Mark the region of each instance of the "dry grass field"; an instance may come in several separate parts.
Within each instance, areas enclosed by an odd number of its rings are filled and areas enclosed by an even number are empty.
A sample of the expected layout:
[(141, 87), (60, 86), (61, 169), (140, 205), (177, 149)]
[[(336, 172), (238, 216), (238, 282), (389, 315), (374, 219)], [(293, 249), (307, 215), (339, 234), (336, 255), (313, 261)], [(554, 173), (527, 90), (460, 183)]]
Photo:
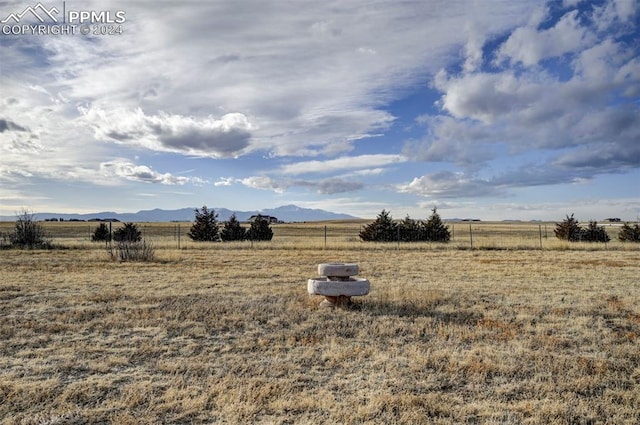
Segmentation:
[[(407, 249), (393, 245), (352, 244), (326, 250), (311, 243), (297, 249), (275, 244), (219, 244), (205, 248), (158, 248), (156, 261), (144, 263), (110, 261), (104, 249), (93, 247), (47, 251), (0, 250), (0, 423), (5, 424), (311, 423), (450, 424), (637, 424), (640, 411), (640, 251), (636, 249), (533, 250)], [(319, 299), (306, 294), (306, 279), (314, 276), (318, 262), (355, 261), (372, 284), (372, 291), (351, 309), (318, 308)]]
[[(555, 222), (448, 222), (447, 226), (452, 234), (451, 242), (445, 245), (424, 243), (401, 243), (395, 248), (412, 250), (421, 249), (510, 249), (595, 250), (619, 250), (640, 249), (637, 244), (622, 243), (617, 240), (621, 224), (601, 223), (612, 240), (608, 243), (571, 243), (557, 239), (554, 234)], [(275, 224), (271, 226), (274, 236), (268, 247), (275, 248), (297, 249), (301, 248), (328, 248), (347, 249), (364, 247), (371, 249), (372, 243), (362, 243), (359, 238), (359, 231), (373, 220), (356, 219), (319, 222)], [(160, 248), (182, 248), (201, 249), (204, 245), (190, 241), (187, 235), (192, 223), (183, 222), (179, 223), (137, 223), (145, 238)], [(38, 222), (47, 235), (57, 244), (67, 247), (88, 249), (97, 247), (91, 242), (91, 237), (99, 223), (93, 222), (70, 222)], [(9, 233), (13, 230), (14, 222), (0, 222), (0, 235)], [(113, 232), (124, 223), (112, 223)], [(240, 246), (255, 247), (249, 241)]]

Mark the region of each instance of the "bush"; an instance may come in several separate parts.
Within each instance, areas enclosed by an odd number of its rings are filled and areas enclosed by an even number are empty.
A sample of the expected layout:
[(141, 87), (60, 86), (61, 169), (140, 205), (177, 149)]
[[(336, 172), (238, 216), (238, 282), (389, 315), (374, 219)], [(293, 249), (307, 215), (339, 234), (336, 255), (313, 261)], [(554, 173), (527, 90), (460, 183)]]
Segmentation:
[(120, 228), (113, 232), (113, 240), (120, 242), (138, 242), (142, 240), (142, 232), (138, 228), (136, 224), (132, 223), (125, 223), (123, 227)]
[(34, 220), (34, 215), (24, 210), (22, 213), (17, 215), (13, 234), (9, 235), (9, 242), (12, 247), (32, 249), (48, 249), (52, 247), (45, 234), (44, 229)]
[(151, 243), (139, 240), (138, 241), (124, 240), (120, 240), (114, 245), (110, 243), (107, 249), (110, 256), (113, 261), (153, 261), (155, 258), (155, 249)]
[(633, 227), (626, 222), (622, 227), (620, 232), (618, 236), (618, 239), (623, 242), (633, 242), (640, 243), (640, 225), (636, 223)]
[(431, 215), (425, 223), (423, 223), (422, 230), (423, 235), (422, 240), (428, 241), (441, 242), (449, 242), (451, 237), (448, 227), (443, 223), (440, 217), (437, 213), (436, 207), (434, 207)]
[(195, 241), (209, 241), (211, 242), (219, 240), (219, 231), (217, 219), (217, 215), (214, 210), (210, 210), (204, 205), (200, 211), (197, 207), (194, 211), (195, 213), (195, 220), (188, 234), (191, 239)]
[(235, 213), (233, 213), (222, 229), (220, 234), (222, 241), (241, 241), (246, 239), (247, 231), (242, 227), (240, 223), (237, 219)]
[(273, 237), (273, 232), (269, 225), (269, 222), (260, 215), (259, 214), (251, 224), (251, 226), (247, 232), (246, 237), (253, 241), (270, 241)]
[(101, 224), (97, 227), (92, 236), (92, 241), (97, 242), (101, 241), (105, 241), (107, 242), (111, 241), (111, 234), (108, 227), (105, 223), (99, 223)]
[(397, 241), (398, 237), (398, 228), (389, 212), (383, 209), (381, 213), (377, 217), (375, 221), (365, 227), (359, 234), (362, 241), (388, 242)]

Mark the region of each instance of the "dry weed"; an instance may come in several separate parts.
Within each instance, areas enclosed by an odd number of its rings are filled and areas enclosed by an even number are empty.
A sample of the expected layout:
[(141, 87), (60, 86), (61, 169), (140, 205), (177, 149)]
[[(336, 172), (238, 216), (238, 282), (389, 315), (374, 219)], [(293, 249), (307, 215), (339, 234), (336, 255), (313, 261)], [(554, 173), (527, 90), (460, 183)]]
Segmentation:
[[(557, 251), (412, 251), (380, 248), (351, 250), (242, 248), (159, 251), (160, 261), (149, 263), (113, 263), (99, 250), (0, 252), (0, 420), (1, 424), (162, 423), (470, 423), (517, 424), (635, 423), (640, 405), (640, 313), (639, 258), (637, 252)], [(351, 310), (318, 308), (319, 299), (306, 295), (306, 279), (314, 276), (318, 262), (349, 261), (360, 263), (361, 274), (372, 281), (372, 291)]]

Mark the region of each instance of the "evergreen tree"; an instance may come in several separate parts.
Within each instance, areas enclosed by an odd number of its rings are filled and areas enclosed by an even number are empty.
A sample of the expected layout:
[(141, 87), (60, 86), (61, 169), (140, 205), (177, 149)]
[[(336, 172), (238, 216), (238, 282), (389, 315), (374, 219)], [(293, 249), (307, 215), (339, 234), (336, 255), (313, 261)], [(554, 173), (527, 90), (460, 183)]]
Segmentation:
[(450, 232), (448, 228), (442, 221), (437, 211), (436, 207), (433, 207), (431, 215), (425, 223), (424, 222), (422, 228), (423, 236), (423, 240), (429, 241), (442, 242), (449, 242), (451, 237)]
[(619, 240), (623, 242), (633, 242), (640, 243), (640, 226), (636, 223), (633, 227), (626, 222), (622, 227), (618, 237)]
[(217, 215), (214, 210), (209, 210), (205, 205), (201, 210), (195, 207), (195, 221), (192, 225), (188, 235), (193, 241), (206, 241), (211, 242), (219, 240), (219, 231), (217, 219)]
[(96, 242), (99, 241), (105, 241), (109, 242), (111, 239), (111, 235), (108, 226), (104, 223), (100, 223), (100, 225), (96, 228), (92, 237), (92, 241)]
[(258, 215), (252, 223), (246, 235), (247, 239), (254, 241), (270, 241), (273, 236), (273, 232), (269, 225), (268, 221), (260, 215)]
[(574, 214), (572, 212), (571, 217), (567, 215), (565, 220), (560, 223), (556, 223), (556, 228), (553, 230), (557, 238), (563, 240), (572, 241), (572, 242), (581, 240), (582, 236), (582, 229), (580, 228), (578, 220), (574, 218)]
[(359, 234), (360, 238), (364, 241), (387, 242), (397, 241), (398, 237), (397, 232), (397, 225), (393, 220), (389, 212), (383, 209), (381, 213), (377, 217), (375, 221), (365, 227)]
[(587, 229), (582, 229), (582, 240), (590, 242), (609, 242), (610, 238), (603, 226), (598, 226), (596, 221), (590, 221)]
[(246, 239), (246, 230), (242, 227), (240, 223), (237, 219), (235, 212), (224, 225), (220, 235), (223, 241), (240, 241)]
[(121, 242), (136, 242), (141, 241), (142, 237), (142, 232), (138, 228), (136, 224), (132, 223), (125, 223), (123, 227), (120, 228), (113, 232), (113, 240)]
[(411, 219), (408, 214), (398, 225), (399, 229), (400, 241), (409, 242), (420, 241), (422, 238), (422, 231), (420, 223), (418, 221)]

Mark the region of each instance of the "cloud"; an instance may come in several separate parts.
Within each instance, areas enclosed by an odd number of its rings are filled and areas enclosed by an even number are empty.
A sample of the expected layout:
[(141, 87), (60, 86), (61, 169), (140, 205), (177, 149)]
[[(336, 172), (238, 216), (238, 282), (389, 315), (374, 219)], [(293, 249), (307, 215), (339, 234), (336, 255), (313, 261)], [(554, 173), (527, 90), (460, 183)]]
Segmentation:
[(280, 170), (283, 174), (295, 175), (313, 173), (333, 173), (337, 171), (352, 171), (364, 168), (373, 168), (386, 165), (400, 163), (408, 160), (401, 155), (391, 154), (371, 154), (369, 155), (349, 156), (323, 161), (304, 161), (282, 166)]
[[(545, 168), (551, 184), (555, 178), (557, 183), (571, 181), (575, 177), (590, 179), (598, 174), (618, 172), (638, 167), (638, 146), (640, 109), (636, 99), (640, 91), (640, 65), (636, 47), (623, 38), (603, 37), (598, 41), (587, 32), (593, 33), (601, 13), (578, 16), (575, 10), (561, 17), (556, 24), (545, 30), (538, 30), (536, 25), (530, 24), (516, 29), (497, 49), (502, 60), (492, 68), (469, 70), (456, 74), (441, 70), (434, 77), (432, 86), (442, 93), (437, 103), (441, 113), (419, 115), (416, 122), (426, 128), (423, 138), (406, 141), (403, 151), (405, 156), (424, 161), (452, 163), (464, 168), (468, 173), (478, 171), (490, 161), (506, 154), (510, 156), (530, 152), (544, 153), (550, 160)], [(552, 67), (542, 67), (539, 63), (542, 59), (562, 56), (566, 67), (559, 73)], [(514, 44), (524, 29), (534, 32), (523, 38), (536, 48)], [(553, 41), (557, 46), (545, 47)]]
[(265, 176), (252, 176), (236, 180), (246, 186), (254, 189), (265, 190), (269, 190), (273, 191), (277, 193), (283, 193), (286, 188), (289, 187), (289, 184), (277, 181), (269, 177)]
[[(340, 193), (355, 192), (365, 187), (364, 183), (339, 177), (316, 180), (293, 179), (287, 178), (276, 179), (266, 176), (252, 176), (241, 179), (235, 179), (234, 181), (242, 184), (253, 189), (268, 190), (278, 193), (283, 193), (290, 188), (300, 187), (314, 191), (320, 194), (328, 195)], [(230, 183), (230, 179), (225, 178), (220, 181), (218, 185), (226, 185)]]
[[(451, 50), (474, 38), (471, 49), (476, 56), (483, 36), (500, 33), (523, 21), (533, 7), (529, 1), (500, 1), (477, 4), (439, 0), (426, 6), (387, 2), (372, 5), (366, 0), (321, 2), (304, 6), (288, 1), (270, 5), (258, 0), (248, 0), (241, 8), (231, 2), (194, 2), (188, 6), (166, 2), (137, 2), (127, 5), (126, 37), (36, 37), (19, 41), (21, 49), (3, 46), (3, 73), (7, 76), (24, 76), (24, 70), (28, 69), (30, 80), (50, 93), (62, 95), (69, 104), (91, 105), (92, 109), (106, 111), (107, 116), (126, 118), (124, 113), (111, 112), (122, 110), (133, 116), (126, 120), (148, 125), (160, 120), (161, 134), (143, 132), (146, 147), (184, 154), (217, 157), (236, 156), (259, 150), (277, 156), (303, 156), (336, 155), (351, 151), (355, 141), (374, 136), (390, 128), (396, 118), (384, 108), (413, 85), (425, 82), (427, 74), (449, 64)], [(206, 125), (212, 115), (217, 122), (230, 113), (244, 115), (252, 127), (242, 126), (220, 133)], [(99, 124), (97, 134), (110, 140), (138, 135), (131, 127), (121, 128), (110, 122)], [(456, 30), (462, 19), (473, 21), (468, 34)], [(106, 4), (95, 1), (86, 3), (83, 7), (103, 10)], [(168, 135), (168, 127), (180, 122), (185, 126)], [(142, 118), (134, 112), (138, 107), (146, 113)]]
[(220, 177), (219, 180), (214, 183), (214, 186), (218, 187), (227, 186), (231, 186), (234, 182), (237, 179), (232, 178)]
[(115, 161), (104, 162), (100, 164), (100, 174), (106, 177), (117, 177), (132, 181), (148, 183), (155, 183), (167, 185), (183, 185), (187, 183), (200, 184), (206, 183), (200, 178), (177, 176), (167, 173), (161, 173), (152, 169), (151, 167), (144, 165), (140, 165), (124, 160), (113, 160)]
[(540, 81), (540, 76), (531, 75), (516, 76), (511, 70), (499, 73), (491, 73), (481, 72), (457, 77), (447, 78), (441, 75), (437, 80), (436, 87), (444, 92), (439, 102), (442, 109), (458, 119), (469, 118), (480, 121), (486, 124), (491, 124), (504, 117), (518, 111), (525, 111), (541, 97), (540, 91), (544, 86), (549, 87), (557, 82), (550, 79)]
[(500, 196), (503, 192), (499, 186), (493, 185), (488, 181), (480, 179), (469, 178), (463, 173), (459, 173), (446, 171), (430, 174), (414, 178), (410, 183), (397, 186), (400, 192), (417, 194), (423, 196), (446, 198)]
[(116, 143), (143, 147), (154, 151), (175, 152), (197, 156), (222, 157), (229, 157), (239, 155), (249, 144), (251, 125), (245, 115), (238, 113), (228, 113), (217, 119), (209, 116), (201, 119), (162, 112), (155, 115), (146, 115), (139, 107), (132, 111), (121, 109), (107, 111), (90, 108), (84, 111), (86, 121), (95, 128), (95, 136), (99, 139), (112, 141)]
[(0, 133), (8, 131), (12, 131), (23, 132), (29, 131), (27, 129), (9, 120), (0, 118)]
[[(415, 2), (326, 1), (301, 5), (294, 1), (270, 2), (246, 0), (240, 8), (235, 2), (152, 2), (143, 0), (126, 5), (126, 33), (118, 37), (5, 37), (0, 45), (2, 60), (0, 114), (0, 179), (2, 184), (71, 181), (100, 185), (144, 182), (176, 185), (197, 183), (197, 179), (175, 171), (192, 168), (208, 175), (212, 191), (236, 184), (278, 193), (317, 192), (324, 201), (334, 194), (363, 192), (381, 207), (388, 188), (439, 199), (512, 195), (514, 188), (589, 181), (600, 173), (625, 173), (638, 167), (640, 68), (637, 40), (639, 3), (635, 0), (561, 1), (502, 0), (474, 2), (435, 0), (426, 4)], [(112, 8), (108, 3), (89, 0), (82, 7), (99, 10)], [(535, 163), (524, 170), (511, 169), (525, 161)], [(25, 6), (12, 0), (9, 9), (22, 10)], [(256, 191), (261, 203), (273, 194)], [(417, 125), (403, 132), (415, 115)], [(447, 163), (435, 167), (419, 161)], [(409, 138), (400, 151), (401, 137)], [(423, 170), (451, 170), (435, 174)]]
[(538, 31), (535, 27), (525, 26), (516, 29), (498, 51), (498, 61), (510, 60), (514, 64), (520, 63), (526, 66), (532, 66), (544, 59), (558, 56), (577, 51), (591, 44), (595, 37), (589, 30), (581, 24), (577, 10), (572, 10), (563, 16), (552, 28)]
[(361, 189), (365, 186), (362, 182), (352, 181), (340, 178), (331, 178), (317, 181), (309, 181), (299, 180), (292, 182), (292, 186), (300, 186), (310, 188), (315, 190), (319, 193), (329, 195), (333, 194), (353, 192)]

